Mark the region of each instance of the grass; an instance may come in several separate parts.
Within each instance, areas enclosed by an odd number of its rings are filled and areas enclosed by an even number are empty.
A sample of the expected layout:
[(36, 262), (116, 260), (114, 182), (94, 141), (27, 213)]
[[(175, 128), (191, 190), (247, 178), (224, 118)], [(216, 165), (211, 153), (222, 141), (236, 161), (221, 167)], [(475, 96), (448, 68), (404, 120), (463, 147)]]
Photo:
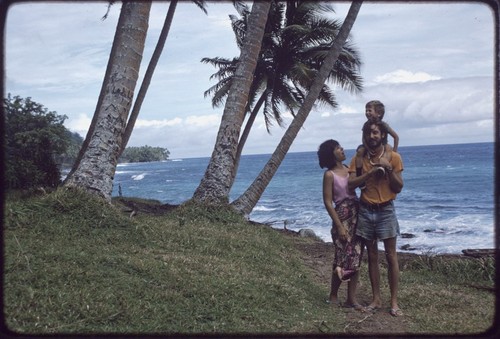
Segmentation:
[[(494, 265), (494, 258), (482, 259), (467, 259), (435, 258), (436, 263), (431, 266), (426, 266), (427, 256), (422, 256), (401, 268), (398, 297), (399, 305), (404, 311), (405, 324), (404, 333), (436, 335), (469, 335), (485, 333), (498, 330), (495, 326), (499, 315), (495, 315), (495, 284), (493, 279)], [(387, 281), (387, 270), (384, 266), (381, 270), (381, 281), (382, 299), (388, 302), (390, 296)], [(361, 281), (369, 282), (366, 266), (362, 273)], [(486, 266), (480, 262), (487, 262)], [(470, 280), (469, 275), (473, 276)], [(484, 271), (485, 267), (488, 273)]]
[(25, 334), (58, 333), (241, 333), (318, 332), (321, 325), (328, 324), (331, 329), (338, 328), (340, 319), (332, 319), (327, 307), (321, 303), (326, 291), (311, 282), (295, 251), (284, 238), (267, 227), (250, 226), (237, 215), (222, 210), (185, 206), (165, 217), (151, 216), (140, 214), (134, 219), (127, 218), (127, 214), (78, 192), (57, 191), (51, 195), (7, 202), (5, 210), (5, 265), (4, 306), (6, 325), (12, 331)]
[(400, 283), (403, 287), (400, 294), (400, 299), (404, 301), (404, 307), (414, 314), (413, 321), (410, 325), (408, 331), (418, 333), (447, 334), (476, 334), (490, 331), (495, 323), (495, 258), (489, 257), (477, 259), (465, 257), (451, 257), (428, 254), (421, 256), (409, 263), (403, 272)]
[[(4, 208), (4, 319), (8, 329), (19, 334), (63, 334), (82, 333), (205, 334), (342, 333), (347, 319), (346, 313), (323, 303), (330, 286), (314, 280), (308, 268), (304, 266), (293, 240), (265, 226), (250, 225), (239, 216), (223, 208), (211, 208), (194, 205), (182, 206), (163, 216), (140, 213), (129, 219), (129, 213), (78, 191), (59, 190), (48, 195), (8, 198)], [(402, 268), (400, 298), (410, 333), (473, 333), (488, 330), (494, 315), (494, 295), (489, 291), (470, 286), (471, 279), (478, 285), (493, 288), (494, 261), (450, 261), (424, 256)]]

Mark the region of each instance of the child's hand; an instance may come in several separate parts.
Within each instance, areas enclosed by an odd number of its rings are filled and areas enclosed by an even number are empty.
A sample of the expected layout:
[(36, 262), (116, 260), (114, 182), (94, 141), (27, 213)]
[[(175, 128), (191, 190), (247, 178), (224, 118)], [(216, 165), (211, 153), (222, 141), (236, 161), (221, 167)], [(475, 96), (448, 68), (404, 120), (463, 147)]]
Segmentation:
[(390, 163), (386, 158), (382, 157), (381, 159), (380, 157), (379, 163), (381, 166), (388, 170), (391, 170), (392, 169), (392, 165)]

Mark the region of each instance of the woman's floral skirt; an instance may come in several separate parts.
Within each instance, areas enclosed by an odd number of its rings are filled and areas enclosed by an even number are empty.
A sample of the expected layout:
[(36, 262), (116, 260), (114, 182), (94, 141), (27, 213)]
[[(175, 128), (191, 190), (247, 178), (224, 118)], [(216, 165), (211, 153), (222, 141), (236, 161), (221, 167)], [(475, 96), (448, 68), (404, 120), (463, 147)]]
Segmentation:
[(343, 242), (339, 240), (336, 231), (336, 226), (332, 227), (332, 236), (334, 248), (334, 259), (333, 266), (334, 270), (338, 266), (344, 270), (346, 276), (342, 278), (346, 280), (348, 279), (359, 270), (363, 253), (362, 239), (356, 235), (356, 226), (358, 217), (359, 203), (357, 199), (345, 199), (336, 205), (335, 209), (342, 223), (347, 230), (351, 241)]

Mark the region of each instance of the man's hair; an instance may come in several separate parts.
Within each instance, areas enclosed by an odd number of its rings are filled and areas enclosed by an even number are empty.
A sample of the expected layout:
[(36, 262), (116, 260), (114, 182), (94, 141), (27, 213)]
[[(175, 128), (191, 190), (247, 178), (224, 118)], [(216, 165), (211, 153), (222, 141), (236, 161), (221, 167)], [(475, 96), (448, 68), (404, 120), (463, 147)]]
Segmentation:
[(363, 140), (367, 140), (371, 132), (371, 127), (372, 125), (376, 125), (379, 129), (381, 133), (382, 134), (383, 134), (382, 140), (382, 144), (387, 144), (388, 135), (387, 124), (381, 121), (375, 122), (368, 121), (366, 122), (365, 122), (362, 129), (363, 133)]
[(365, 107), (373, 107), (376, 113), (380, 115), (380, 120), (382, 120), (385, 114), (385, 107), (383, 103), (381, 101), (377, 100), (372, 100), (367, 103)]

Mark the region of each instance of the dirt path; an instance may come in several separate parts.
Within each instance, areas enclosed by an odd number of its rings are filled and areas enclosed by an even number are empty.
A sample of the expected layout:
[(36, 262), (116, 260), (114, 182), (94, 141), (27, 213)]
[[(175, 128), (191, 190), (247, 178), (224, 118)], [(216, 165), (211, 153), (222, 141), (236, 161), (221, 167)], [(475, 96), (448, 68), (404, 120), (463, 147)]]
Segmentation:
[[(389, 307), (384, 307), (375, 313), (365, 313), (348, 308), (331, 305), (339, 309), (334, 312), (341, 312), (345, 317), (345, 325), (343, 332), (347, 334), (368, 334), (372, 335), (383, 334), (402, 334), (407, 332), (406, 328), (410, 321), (410, 317), (406, 315), (401, 317), (393, 317), (388, 313)], [(329, 290), (331, 278), (333, 255), (333, 247), (332, 243), (326, 243), (319, 241), (305, 241), (291, 232), (285, 232), (293, 238), (296, 246), (302, 254), (302, 258), (306, 266), (310, 268), (314, 274), (314, 278), (319, 284), (323, 285)], [(358, 301), (363, 305), (368, 305), (371, 300), (371, 289), (369, 281), (364, 277), (360, 279), (360, 285), (358, 289)], [(345, 301), (347, 283), (343, 283), (339, 291), (339, 298), (341, 302)], [(399, 257), (400, 263), (415, 256), (411, 254), (404, 254)], [(367, 265), (365, 260), (362, 265)], [(366, 254), (363, 259), (366, 260)], [(325, 299), (329, 296), (325, 295)]]

